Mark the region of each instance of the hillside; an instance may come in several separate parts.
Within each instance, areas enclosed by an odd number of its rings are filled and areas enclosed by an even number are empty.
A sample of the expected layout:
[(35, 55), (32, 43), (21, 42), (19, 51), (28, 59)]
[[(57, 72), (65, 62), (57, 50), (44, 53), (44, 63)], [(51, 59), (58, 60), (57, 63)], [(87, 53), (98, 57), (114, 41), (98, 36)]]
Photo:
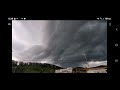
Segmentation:
[(62, 68), (54, 65), (49, 64), (45, 64), (44, 62), (44, 64), (40, 63), (25, 63), (21, 62), (20, 61), (18, 66), (17, 64), (18, 62), (13, 60), (12, 61), (12, 73), (55, 73), (55, 70), (59, 69), (63, 69)]

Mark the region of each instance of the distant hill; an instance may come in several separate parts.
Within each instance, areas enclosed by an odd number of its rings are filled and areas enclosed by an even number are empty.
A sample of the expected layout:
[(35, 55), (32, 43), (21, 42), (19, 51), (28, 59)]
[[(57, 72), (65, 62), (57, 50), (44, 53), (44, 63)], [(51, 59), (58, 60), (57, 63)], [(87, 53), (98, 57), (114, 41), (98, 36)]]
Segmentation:
[(95, 68), (106, 67), (108, 66), (106, 65), (101, 65), (97, 66), (92, 68)]
[(29, 63), (31, 62), (27, 63), (20, 62), (19, 61), (19, 65), (17, 65), (18, 62), (13, 60), (12, 61), (12, 72), (15, 73), (55, 73), (55, 70), (59, 69), (63, 69), (61, 67), (49, 64), (45, 64), (44, 62), (44, 64), (40, 63)]

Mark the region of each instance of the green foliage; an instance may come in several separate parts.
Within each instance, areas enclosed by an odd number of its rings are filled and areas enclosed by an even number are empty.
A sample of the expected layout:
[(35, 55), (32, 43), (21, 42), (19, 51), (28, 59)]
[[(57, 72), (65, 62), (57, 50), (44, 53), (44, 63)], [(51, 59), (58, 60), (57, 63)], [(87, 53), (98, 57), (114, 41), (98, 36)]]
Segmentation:
[(34, 63), (29, 63), (31, 64), (20, 62), (18, 66), (17, 63), (19, 63), (13, 60), (12, 61), (12, 72), (15, 73), (55, 73), (56, 68), (57, 69), (61, 69), (62, 68), (54, 65), (48, 64)]

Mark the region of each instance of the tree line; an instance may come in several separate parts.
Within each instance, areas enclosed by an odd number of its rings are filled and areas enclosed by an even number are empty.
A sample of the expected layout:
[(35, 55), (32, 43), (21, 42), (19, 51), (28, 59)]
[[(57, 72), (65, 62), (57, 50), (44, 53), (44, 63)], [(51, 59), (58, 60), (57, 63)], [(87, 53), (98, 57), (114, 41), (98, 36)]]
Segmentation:
[(29, 63), (20, 62), (13, 60), (12, 61), (12, 73), (55, 73), (55, 70), (62, 69), (62, 68), (54, 65), (48, 64), (37, 63), (27, 62)]

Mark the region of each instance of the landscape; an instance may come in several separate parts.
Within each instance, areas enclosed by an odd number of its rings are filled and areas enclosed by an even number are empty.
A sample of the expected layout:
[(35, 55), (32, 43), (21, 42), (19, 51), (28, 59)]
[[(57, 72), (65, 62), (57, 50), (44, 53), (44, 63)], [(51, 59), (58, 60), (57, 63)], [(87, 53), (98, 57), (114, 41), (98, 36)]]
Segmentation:
[[(17, 61), (12, 60), (12, 73), (103, 73), (107, 73), (107, 66), (106, 65), (102, 65), (95, 67), (89, 68), (90, 69), (94, 70), (95, 71), (94, 72), (87, 72), (88, 68), (83, 68), (83, 67), (69, 68), (71, 69), (67, 68), (68, 69), (57, 66), (49, 64), (43, 63), (45, 64), (39, 63), (33, 63), (29, 62), (27, 63), (19, 62), (19, 65)], [(98, 71), (99, 70), (101, 69), (104, 69), (102, 72)], [(95, 72), (96, 69), (98, 70), (96, 71), (98, 72)]]
[(107, 73), (107, 21), (103, 20), (12, 20), (12, 73)]

